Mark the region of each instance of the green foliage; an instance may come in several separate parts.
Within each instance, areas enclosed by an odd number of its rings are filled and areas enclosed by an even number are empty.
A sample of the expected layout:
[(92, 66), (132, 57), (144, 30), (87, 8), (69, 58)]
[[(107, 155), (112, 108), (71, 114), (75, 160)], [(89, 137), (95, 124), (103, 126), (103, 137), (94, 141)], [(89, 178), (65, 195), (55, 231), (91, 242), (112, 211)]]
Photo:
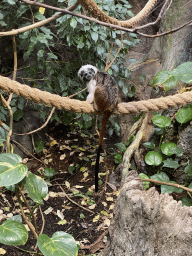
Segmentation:
[(47, 167), (44, 169), (45, 175), (45, 176), (49, 178), (53, 177), (56, 173), (55, 169)]
[(28, 238), (28, 233), (24, 225), (21, 223), (17, 221), (13, 220), (7, 220), (3, 222), (3, 223), (0, 227), (0, 243), (7, 245), (23, 245), (27, 242)]
[(192, 62), (187, 62), (180, 65), (176, 68), (171, 71), (162, 71), (156, 74), (153, 80), (153, 86), (162, 85), (163, 85), (166, 91), (170, 90), (175, 86), (177, 85), (179, 81), (183, 81), (182, 82), (191, 84), (192, 82), (192, 75), (191, 71), (192, 67)]
[(170, 126), (171, 125), (171, 121), (168, 117), (159, 115), (156, 115), (152, 120), (153, 123), (160, 128), (165, 128)]
[[(35, 209), (40, 205), (38, 204), (43, 204), (43, 199), (48, 193), (48, 187), (46, 183), (43, 179), (36, 175), (27, 171), (27, 166), (22, 164), (22, 159), (18, 155), (14, 154), (2, 153), (0, 156), (0, 186), (9, 186), (15, 184), (16, 189), (16, 195), (21, 208), (23, 208), (20, 197), (24, 197), (24, 194), (20, 192), (24, 185), (29, 197), (34, 201), (35, 205), (31, 211), (29, 215), (28, 221), (30, 222), (30, 218), (33, 214)], [(73, 237), (67, 233), (61, 232), (55, 232), (51, 238), (44, 234), (39, 235), (37, 239), (37, 243), (40, 250), (45, 256), (56, 255), (67, 255), (76, 256), (78, 253), (78, 247)], [(7, 245), (23, 245), (27, 242), (28, 238), (28, 232), (25, 227), (22, 223), (22, 219), (20, 215), (17, 215), (3, 222), (0, 226), (0, 243)], [(44, 171), (47, 175), (47, 176), (51, 177), (54, 173), (53, 169), (48, 169)], [(24, 204), (27, 199), (25, 197)]]
[(37, 239), (37, 244), (41, 252), (46, 256), (56, 256), (61, 255), (66, 256), (70, 255), (71, 256), (77, 256), (78, 254), (78, 247), (74, 239), (70, 234), (61, 231), (53, 234), (54, 235), (50, 238), (45, 234), (41, 234)]
[(35, 202), (39, 204), (43, 204), (43, 199), (48, 193), (48, 187), (45, 181), (40, 177), (32, 173), (28, 172), (26, 176), (22, 182), (22, 183), (25, 187), (27, 191), (30, 198)]
[(180, 123), (182, 124), (187, 122), (191, 120), (192, 120), (192, 104), (182, 107), (177, 113), (176, 116), (176, 120)]
[(19, 155), (8, 153), (3, 153), (1, 154), (0, 155), (0, 186), (8, 186), (13, 185), (20, 182), (26, 175), (27, 173), (27, 166), (22, 164), (22, 160)]
[(151, 151), (147, 153), (145, 157), (145, 161), (148, 165), (157, 166), (161, 164), (162, 162), (162, 155), (160, 153), (153, 151)]
[[(170, 181), (168, 175), (166, 173), (162, 172), (161, 172), (159, 173), (158, 173), (149, 177), (146, 175), (142, 173), (139, 175), (140, 177), (146, 179), (150, 179), (148, 178), (163, 182), (170, 183), (175, 183), (176, 185), (176, 182), (172, 181)], [(180, 189), (172, 186), (166, 185), (160, 185), (161, 187), (161, 191), (162, 195), (164, 193), (169, 193), (169, 194), (174, 192), (179, 193), (180, 193), (184, 190), (182, 189)], [(146, 182), (145, 180), (144, 182)]]
[[(47, 25), (27, 31), (19, 35), (16, 41), (20, 56), (23, 55), (24, 60), (27, 64), (24, 70), (27, 76), (30, 80), (24, 78), (24, 83), (28, 84), (61, 96), (67, 96), (76, 93), (82, 89), (82, 85), (77, 76), (78, 69), (84, 64), (89, 63), (96, 66), (103, 71), (104, 69), (111, 45), (111, 36), (113, 40), (113, 47), (110, 60), (112, 60), (116, 54), (117, 50), (121, 43), (121, 38), (120, 31), (112, 30), (86, 20), (68, 15), (63, 15), (55, 21), (53, 26)], [(18, 0), (4, 0), (0, 5), (0, 26), (9, 30), (30, 25), (35, 18), (35, 22), (44, 19), (53, 15), (53, 10), (46, 10), (44, 14), (40, 13), (38, 9), (34, 6), (30, 6), (23, 2)], [(130, 47), (135, 46), (139, 41), (136, 34), (130, 32), (129, 39), (124, 38), (122, 48), (118, 56), (108, 72), (115, 77), (125, 96), (129, 96), (133, 95), (134, 88), (128, 89), (125, 83), (126, 79), (131, 75), (125, 64), (125, 54), (129, 51)], [(108, 14), (119, 19), (127, 19), (127, 15), (133, 18), (133, 14), (130, 9), (131, 7), (127, 0), (121, 1), (116, 4), (114, 0), (107, 0), (103, 1), (97, 0), (96, 1), (100, 8)], [(64, 110), (53, 114), (52, 119), (70, 125), (73, 131), (74, 125), (72, 121), (76, 119), (81, 119), (81, 115), (72, 113), (66, 113)], [(82, 121), (78, 121), (75, 125), (79, 126), (82, 129), (88, 129), (93, 126), (95, 122), (95, 118), (83, 116)], [(51, 0), (48, 4), (53, 5), (57, 4), (57, 7), (66, 8), (67, 2), (69, 6), (76, 2), (72, 0), (66, 1), (57, 1)], [(22, 112), (23, 106), (16, 104), (14, 116), (15, 120), (22, 118)], [(118, 135), (120, 128), (114, 121), (110, 121), (111, 125), (108, 133), (112, 134), (114, 130)], [(85, 100), (86, 96), (86, 92), (81, 92), (74, 98)], [(5, 53), (10, 54), (12, 45), (5, 46)], [(82, 14), (83, 9), (80, 4), (75, 11)], [(1, 111), (0, 118), (5, 121), (5, 114)], [(2, 67), (1, 72), (7, 72), (6, 67)], [(37, 108), (42, 111), (42, 117), (44, 117), (42, 107)], [(85, 122), (85, 118), (90, 120)], [(13, 100), (18, 100), (18, 97)]]

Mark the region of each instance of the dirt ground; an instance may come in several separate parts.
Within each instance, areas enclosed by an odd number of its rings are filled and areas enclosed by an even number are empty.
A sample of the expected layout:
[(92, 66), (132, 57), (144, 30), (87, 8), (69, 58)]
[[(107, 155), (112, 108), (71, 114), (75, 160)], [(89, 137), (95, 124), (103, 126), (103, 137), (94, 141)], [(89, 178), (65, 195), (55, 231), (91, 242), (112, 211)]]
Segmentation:
[[(110, 223), (110, 220), (113, 216), (113, 208), (119, 191), (119, 187), (110, 185), (108, 173), (114, 170), (114, 161), (113, 157), (114, 147), (114, 143), (119, 140), (116, 138), (105, 140), (105, 152), (101, 160), (99, 193), (95, 194), (94, 189), (94, 169), (95, 155), (97, 144), (97, 135), (86, 135), (77, 130), (70, 132), (68, 128), (62, 125), (58, 125), (49, 129), (46, 135), (46, 142), (43, 152), (35, 156), (38, 160), (29, 157), (27, 165), (30, 171), (38, 175), (44, 175), (44, 168), (49, 167), (56, 170), (56, 174), (50, 179), (46, 179), (49, 189), (49, 194), (45, 199), (43, 205), (37, 210), (36, 215), (37, 224), (39, 233), (42, 232), (50, 237), (57, 231), (63, 231), (71, 234), (80, 245), (79, 255), (94, 255), (104, 248), (106, 240), (106, 232)], [(20, 212), (16, 199), (15, 194), (1, 188), (0, 200), (1, 210), (1, 223), (5, 219)], [(0, 248), (6, 250), (4, 255), (17, 256), (37, 255), (36, 250), (36, 241), (31, 231), (29, 231), (29, 239), (25, 245), (17, 247), (0, 244)]]

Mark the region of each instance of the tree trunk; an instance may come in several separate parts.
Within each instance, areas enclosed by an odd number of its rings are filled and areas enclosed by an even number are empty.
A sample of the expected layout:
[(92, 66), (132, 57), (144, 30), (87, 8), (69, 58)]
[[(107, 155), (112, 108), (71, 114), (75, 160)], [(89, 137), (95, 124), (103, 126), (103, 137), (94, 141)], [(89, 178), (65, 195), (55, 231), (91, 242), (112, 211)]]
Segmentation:
[[(116, 206), (114, 212), (114, 218), (109, 228), (108, 240), (106, 247), (100, 256), (165, 256), (169, 255), (173, 256), (184, 255), (188, 256), (192, 254), (192, 211), (191, 207), (182, 207), (181, 203), (174, 200), (170, 195), (166, 194), (159, 195), (154, 187), (146, 191), (143, 190), (142, 183), (136, 172), (130, 171), (127, 181), (122, 188), (117, 200)], [(136, 85), (137, 95), (139, 99), (147, 99), (151, 97), (151, 90), (147, 90), (147, 80), (152, 79), (157, 72), (163, 70), (171, 70), (181, 64), (188, 61), (192, 61), (192, 35), (191, 24), (180, 30), (162, 37), (157, 37), (153, 42), (151, 48), (148, 53), (141, 52), (140, 50), (129, 53), (129, 57), (139, 56), (140, 58), (136, 58), (136, 64), (129, 65), (132, 69), (132, 80)], [(192, 19), (192, 1), (184, 0), (173, 0), (171, 7), (164, 18), (162, 19), (160, 24), (159, 33), (178, 27)], [(146, 75), (146, 83), (141, 84), (137, 77), (143, 74)], [(188, 141), (182, 141), (183, 149), (185, 148)], [(124, 128), (127, 130), (131, 127), (131, 122)], [(137, 1), (134, 1), (134, 5), (137, 5)], [(169, 93), (175, 93), (176, 89)], [(146, 60), (150, 61), (146, 65)]]

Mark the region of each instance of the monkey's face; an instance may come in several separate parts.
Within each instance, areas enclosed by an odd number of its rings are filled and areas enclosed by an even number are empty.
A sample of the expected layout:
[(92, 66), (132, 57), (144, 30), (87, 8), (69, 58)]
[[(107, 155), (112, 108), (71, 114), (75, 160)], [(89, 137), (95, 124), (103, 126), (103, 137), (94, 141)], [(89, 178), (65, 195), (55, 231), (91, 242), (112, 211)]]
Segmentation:
[(80, 78), (82, 80), (86, 82), (88, 82), (93, 79), (93, 78), (97, 72), (97, 70), (94, 66), (90, 65), (84, 65), (86, 66), (82, 66), (80, 70), (78, 71), (78, 75)]

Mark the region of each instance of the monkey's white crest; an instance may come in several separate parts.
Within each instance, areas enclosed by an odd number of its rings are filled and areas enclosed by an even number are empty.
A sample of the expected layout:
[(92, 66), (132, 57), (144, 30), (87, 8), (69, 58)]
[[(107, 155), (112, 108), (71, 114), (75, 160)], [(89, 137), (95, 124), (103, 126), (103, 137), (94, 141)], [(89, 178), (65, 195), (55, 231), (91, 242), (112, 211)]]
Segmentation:
[(94, 75), (98, 72), (98, 70), (95, 66), (88, 64), (83, 66), (79, 69), (78, 74), (78, 75), (82, 81), (83, 79), (83, 75), (81, 74), (87, 73), (91, 70), (93, 70), (95, 74)]
[(89, 65), (86, 65), (82, 66), (78, 72), (78, 77), (79, 75), (80, 79), (85, 81), (86, 83), (87, 88), (89, 93), (86, 99), (89, 103), (93, 103), (94, 99), (94, 95), (96, 87), (96, 80), (94, 79), (96, 74), (97, 74), (98, 70), (97, 68), (93, 66), (88, 64)]

